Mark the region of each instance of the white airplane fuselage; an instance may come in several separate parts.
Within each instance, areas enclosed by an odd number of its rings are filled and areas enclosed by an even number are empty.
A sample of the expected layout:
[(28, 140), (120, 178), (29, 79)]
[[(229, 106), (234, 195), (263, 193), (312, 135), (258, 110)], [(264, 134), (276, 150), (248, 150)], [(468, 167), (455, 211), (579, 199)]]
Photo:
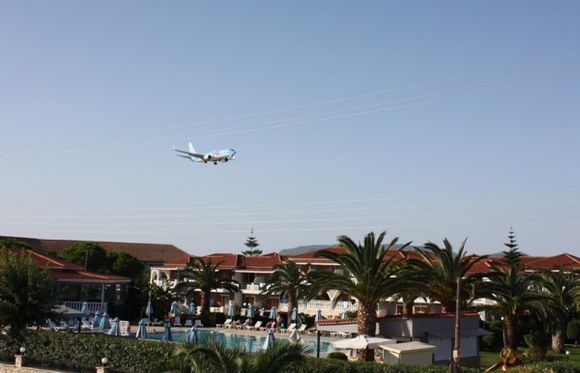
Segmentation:
[(176, 156), (189, 159), (194, 162), (202, 163), (206, 163), (210, 162), (215, 164), (223, 162), (227, 162), (235, 159), (236, 150), (232, 149), (216, 150), (209, 153), (197, 153), (191, 143), (189, 143), (189, 151), (181, 150), (174, 148), (175, 152), (183, 153)]

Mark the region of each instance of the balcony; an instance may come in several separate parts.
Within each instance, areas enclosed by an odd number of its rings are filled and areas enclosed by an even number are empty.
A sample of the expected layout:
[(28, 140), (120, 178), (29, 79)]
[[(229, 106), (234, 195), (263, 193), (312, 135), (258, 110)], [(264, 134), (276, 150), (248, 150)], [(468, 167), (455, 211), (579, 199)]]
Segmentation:
[(153, 280), (152, 282), (156, 285), (166, 290), (169, 289), (171, 289), (175, 287), (179, 281), (177, 280), (170, 280), (164, 279), (162, 280)]
[[(94, 313), (97, 311), (103, 311), (106, 307), (106, 303), (96, 302), (86, 302), (88, 306), (88, 309), (89, 313)], [(58, 302), (58, 303), (62, 304), (67, 307), (80, 311), (82, 310), (83, 301), (62, 301)]]
[(266, 289), (266, 284), (264, 283), (258, 283), (260, 284), (252, 283), (242, 283), (240, 286), (241, 292), (244, 294), (259, 294), (264, 290)]
[[(339, 301), (335, 307), (332, 307), (332, 302), (325, 300), (312, 300), (308, 302), (298, 301), (298, 306), (299, 312), (303, 312), (309, 314), (315, 314), (317, 310), (321, 310), (324, 315), (333, 315), (337, 316), (342, 314), (344, 312), (350, 312), (357, 311), (358, 303), (353, 304), (350, 302), (345, 302)], [(279, 310), (282, 311), (289, 312), (292, 310), (288, 310), (288, 303), (279, 303)]]

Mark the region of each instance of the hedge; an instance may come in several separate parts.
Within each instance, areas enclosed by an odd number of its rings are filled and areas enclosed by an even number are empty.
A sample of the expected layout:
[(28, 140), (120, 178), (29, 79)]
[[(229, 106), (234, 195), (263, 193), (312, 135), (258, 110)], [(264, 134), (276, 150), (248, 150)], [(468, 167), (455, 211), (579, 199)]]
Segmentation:
[[(447, 366), (438, 365), (424, 366), (385, 365), (371, 362), (347, 362), (335, 359), (316, 359), (312, 358), (302, 365), (289, 367), (282, 371), (282, 373), (448, 373), (449, 370)], [(462, 368), (460, 372), (467, 373), (475, 373), (480, 371), (476, 369)]]
[[(36, 332), (29, 331), (24, 334), (21, 345), (26, 347), (26, 358), (30, 366), (47, 367), (79, 371), (94, 372), (95, 367), (99, 365), (103, 357), (107, 357), (111, 370), (121, 372), (159, 372), (168, 361), (176, 346), (174, 343), (162, 343), (158, 341), (150, 341), (93, 334), (60, 333), (40, 331)], [(4, 361), (8, 358), (12, 360), (15, 347), (5, 339), (0, 339), (0, 355)]]
[[(102, 357), (107, 357), (111, 371), (128, 373), (137, 372), (160, 372), (165, 365), (174, 359), (172, 356), (177, 344), (92, 334), (59, 333), (40, 331), (26, 331), (19, 346), (9, 342), (5, 336), (0, 336), (0, 359), (13, 362), (13, 354), (21, 345), (26, 347), (27, 360), (30, 365), (83, 372), (94, 372), (95, 367), (99, 365)], [(397, 366), (363, 362), (346, 362), (334, 359), (320, 359), (308, 358), (307, 363), (289, 367), (280, 373), (448, 373), (446, 366)], [(580, 363), (568, 361), (558, 361), (554, 362), (546, 362), (514, 368), (509, 372), (518, 373), (547, 372), (554, 373), (580, 373)], [(473, 369), (461, 369), (465, 373), (478, 372)]]

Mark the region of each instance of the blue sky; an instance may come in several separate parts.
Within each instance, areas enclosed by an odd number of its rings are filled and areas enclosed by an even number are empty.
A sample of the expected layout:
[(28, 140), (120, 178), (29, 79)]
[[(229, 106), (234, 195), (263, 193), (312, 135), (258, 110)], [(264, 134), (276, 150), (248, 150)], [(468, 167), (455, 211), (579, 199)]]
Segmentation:
[[(359, 239), (367, 232), (387, 230), (389, 235), (419, 244), (448, 237), (457, 246), (467, 236), (469, 252), (487, 253), (500, 251), (512, 225), (523, 250), (536, 255), (580, 251), (577, 234), (580, 218), (580, 134), (578, 98), (580, 94), (580, 5), (573, 1), (382, 2), (306, 1), (201, 2), (103, 1), (1, 1), (0, 12), (0, 234), (52, 238), (173, 243), (194, 254), (222, 251), (240, 251), (252, 227), (266, 252), (306, 244), (332, 244), (340, 233)], [(173, 155), (172, 144), (185, 149), (189, 140), (201, 151), (234, 147), (239, 153), (235, 162), (216, 166), (190, 163)]]

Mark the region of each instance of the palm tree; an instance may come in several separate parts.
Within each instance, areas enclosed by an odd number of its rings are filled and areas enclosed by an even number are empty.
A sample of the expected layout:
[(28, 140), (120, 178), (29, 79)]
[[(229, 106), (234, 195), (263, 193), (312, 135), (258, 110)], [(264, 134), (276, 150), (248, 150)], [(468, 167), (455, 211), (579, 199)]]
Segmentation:
[[(390, 249), (397, 243), (398, 238), (393, 239), (386, 247), (381, 244), (387, 232), (382, 232), (378, 238), (372, 232), (366, 235), (363, 245), (354, 243), (348, 236), (340, 236), (337, 241), (345, 249), (344, 253), (336, 253), (325, 250), (317, 252), (316, 256), (327, 258), (342, 266), (343, 272), (332, 272), (322, 271), (310, 272), (308, 280), (311, 286), (307, 294), (307, 298), (312, 298), (321, 292), (331, 290), (337, 290), (340, 295), (348, 295), (357, 299), (359, 303), (358, 310), (358, 334), (376, 336), (376, 315), (378, 302), (398, 292), (399, 282), (396, 278), (400, 271), (400, 266), (393, 262), (393, 257), (388, 255)], [(363, 349), (357, 352), (359, 358), (369, 361), (374, 359), (373, 350)], [(333, 299), (334, 306), (338, 302), (338, 296)], [(409, 242), (401, 248), (408, 246)]]
[(419, 290), (433, 301), (439, 301), (446, 312), (454, 312), (456, 307), (457, 280), (461, 278), (460, 291), (461, 309), (466, 309), (474, 299), (474, 289), (481, 279), (468, 274), (471, 268), (480, 261), (485, 260), (488, 256), (479, 256), (467, 255), (465, 248), (466, 241), (463, 241), (457, 253), (454, 253), (452, 245), (448, 240), (444, 239), (444, 246), (440, 247), (434, 243), (430, 242), (426, 243), (423, 248), (415, 247), (414, 251), (418, 257), (407, 260), (405, 272), (409, 279), (405, 283), (412, 289)]
[(550, 318), (548, 318), (549, 325), (552, 332), (552, 350), (557, 353), (563, 353), (565, 345), (565, 334), (567, 322), (573, 319), (576, 305), (578, 301), (574, 296), (580, 292), (580, 279), (571, 277), (574, 274), (567, 274), (562, 271), (556, 272), (545, 270), (540, 273), (541, 279), (541, 286), (547, 294), (547, 300), (546, 304), (550, 312)]
[(239, 348), (227, 348), (219, 342), (212, 342), (207, 345), (181, 345), (176, 351), (176, 356), (168, 370), (172, 372), (209, 373), (276, 373), (281, 371), (287, 366), (304, 362), (306, 358), (306, 347), (300, 344), (275, 342), (271, 349), (250, 354)]
[(288, 299), (288, 312), (290, 313), (297, 305), (299, 299), (303, 298), (305, 293), (309, 286), (306, 276), (306, 273), (302, 271), (299, 265), (294, 262), (290, 261), (278, 264), (274, 267), (274, 271), (268, 279), (266, 290), (262, 293), (268, 295), (278, 294), (282, 297), (286, 296)]
[(200, 289), (202, 296), (202, 306), (201, 313), (202, 319), (206, 319), (209, 314), (211, 291), (220, 288), (232, 293), (240, 291), (238, 282), (232, 279), (225, 278), (219, 273), (218, 268), (221, 262), (214, 263), (210, 260), (207, 262), (200, 258), (195, 258), (192, 263), (188, 265), (184, 277), (185, 281), (178, 283), (174, 289), (176, 293), (185, 295), (189, 299), (193, 298), (196, 291)]
[(495, 303), (478, 307), (483, 310), (487, 310), (501, 317), (503, 321), (503, 338), (504, 348), (517, 349), (518, 337), (517, 333), (519, 320), (526, 312), (534, 312), (539, 314), (543, 313), (545, 309), (543, 304), (546, 300), (546, 296), (540, 293), (535, 290), (540, 282), (540, 278), (538, 274), (531, 274), (527, 275), (523, 273), (521, 261), (516, 255), (517, 248), (513, 248), (504, 253), (504, 262), (498, 266), (493, 266), (491, 272), (486, 275), (488, 281), (484, 281), (480, 287), (480, 294), (482, 298), (486, 298), (491, 300)]

